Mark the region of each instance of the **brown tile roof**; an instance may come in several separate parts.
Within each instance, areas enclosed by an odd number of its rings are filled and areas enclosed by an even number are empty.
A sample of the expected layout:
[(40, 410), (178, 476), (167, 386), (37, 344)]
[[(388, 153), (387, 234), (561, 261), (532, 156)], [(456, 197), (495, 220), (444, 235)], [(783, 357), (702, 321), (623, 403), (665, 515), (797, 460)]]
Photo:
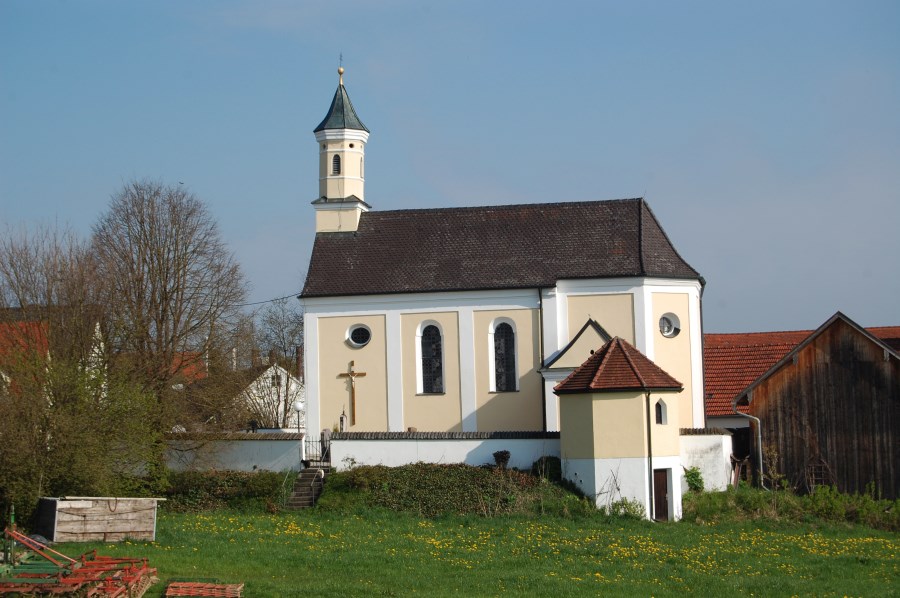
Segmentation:
[[(732, 400), (743, 390), (766, 372), (797, 345), (810, 335), (812, 331), (803, 331), (719, 334), (704, 334), (704, 357), (705, 411), (707, 417), (733, 415)], [(741, 412), (747, 412), (747, 407), (741, 407)]]
[(663, 370), (626, 341), (615, 336), (564, 380), (553, 389), (558, 394), (623, 391), (628, 390), (682, 390), (683, 385)]
[(556, 285), (557, 280), (630, 276), (699, 279), (699, 274), (679, 256), (643, 198), (622, 200), (369, 212), (363, 213), (357, 232), (317, 234), (302, 297), (318, 297), (393, 293), (549, 287)]
[(891, 326), (889, 327), (870, 327), (866, 328), (867, 331), (884, 342), (886, 344), (896, 351), (900, 352), (900, 326)]
[(30, 321), (0, 321), (0, 358), (20, 358), (26, 354), (30, 356), (46, 356), (49, 351), (49, 344), (46, 323)]
[[(705, 412), (707, 417), (733, 415), (732, 403), (735, 398), (767, 372), (798, 345), (815, 332), (811, 330), (792, 331), (713, 334), (704, 334), (704, 358)], [(900, 350), (900, 326), (865, 328), (868, 332), (896, 350)], [(748, 412), (747, 405), (740, 405), (739, 410), (744, 413)]]

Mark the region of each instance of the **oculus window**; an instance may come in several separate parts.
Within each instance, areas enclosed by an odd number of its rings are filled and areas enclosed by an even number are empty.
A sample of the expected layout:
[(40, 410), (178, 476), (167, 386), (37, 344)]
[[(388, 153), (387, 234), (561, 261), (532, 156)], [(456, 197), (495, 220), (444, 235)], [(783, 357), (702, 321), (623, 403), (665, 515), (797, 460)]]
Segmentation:
[(674, 338), (681, 332), (681, 326), (679, 318), (674, 313), (666, 313), (659, 319), (659, 330), (662, 335), (667, 338)]
[(346, 341), (351, 347), (358, 348), (366, 346), (371, 341), (371, 331), (366, 325), (358, 324), (350, 327), (347, 333)]

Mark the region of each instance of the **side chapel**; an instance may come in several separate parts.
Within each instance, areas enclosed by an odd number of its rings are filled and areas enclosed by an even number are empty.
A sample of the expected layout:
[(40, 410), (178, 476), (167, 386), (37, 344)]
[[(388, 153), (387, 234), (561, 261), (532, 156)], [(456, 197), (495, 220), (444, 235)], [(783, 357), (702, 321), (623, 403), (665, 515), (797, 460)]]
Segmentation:
[[(679, 428), (704, 428), (701, 322), (702, 276), (679, 255), (644, 198), (494, 206), (378, 211), (367, 203), (364, 192), (366, 147), (370, 133), (355, 111), (341, 78), (326, 116), (314, 131), (319, 150), (319, 197), (314, 201), (316, 236), (301, 300), (304, 309), (308, 431), (339, 429), (350, 432), (445, 432), (558, 431), (568, 422), (594, 417), (593, 428), (577, 434), (598, 439), (609, 433), (637, 440), (608, 443), (606, 457), (647, 457), (649, 426), (668, 426), (665, 436), (677, 439)], [(580, 373), (584, 394), (566, 380), (597, 353), (590, 376), (602, 382), (598, 387)], [(621, 388), (603, 372), (621, 372), (628, 368), (627, 383)], [(641, 374), (649, 369), (666, 384), (646, 383)], [(618, 356), (618, 367), (596, 361), (602, 355)], [(676, 450), (668, 472), (681, 476)], [(561, 396), (574, 406), (569, 414), (561, 412)], [(615, 401), (636, 390), (638, 400)], [(605, 403), (587, 409), (577, 401)], [(634, 476), (647, 481), (649, 472), (642, 470)], [(562, 453), (570, 445), (563, 432)], [(573, 455), (561, 454), (564, 467)], [(583, 454), (604, 457), (591, 448)]]

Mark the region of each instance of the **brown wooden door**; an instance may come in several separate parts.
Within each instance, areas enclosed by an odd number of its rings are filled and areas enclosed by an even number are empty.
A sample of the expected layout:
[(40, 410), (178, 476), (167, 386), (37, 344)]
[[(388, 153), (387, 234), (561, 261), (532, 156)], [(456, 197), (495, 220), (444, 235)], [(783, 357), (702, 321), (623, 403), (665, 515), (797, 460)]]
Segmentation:
[(668, 485), (667, 469), (655, 469), (653, 477), (654, 507), (654, 519), (658, 521), (668, 521), (669, 517), (668, 510), (668, 496), (669, 492)]

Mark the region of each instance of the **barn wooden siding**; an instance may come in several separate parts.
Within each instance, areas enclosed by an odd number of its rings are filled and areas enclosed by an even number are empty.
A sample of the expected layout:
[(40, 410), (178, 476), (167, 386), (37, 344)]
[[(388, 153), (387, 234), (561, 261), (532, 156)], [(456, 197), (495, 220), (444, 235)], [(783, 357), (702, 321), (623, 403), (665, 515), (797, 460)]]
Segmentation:
[(813, 478), (830, 478), (840, 491), (849, 493), (864, 492), (873, 481), (877, 495), (886, 498), (899, 498), (900, 489), (900, 361), (843, 320), (837, 320), (796, 353), (795, 358), (760, 383), (752, 392), (751, 413), (762, 421), (762, 445), (774, 447), (778, 453), (777, 468), (796, 489), (809, 490)]
[(150, 498), (79, 497), (75, 498), (41, 498), (38, 508), (36, 532), (55, 542), (119, 541), (127, 539), (155, 541), (157, 510), (157, 502), (165, 499)]

